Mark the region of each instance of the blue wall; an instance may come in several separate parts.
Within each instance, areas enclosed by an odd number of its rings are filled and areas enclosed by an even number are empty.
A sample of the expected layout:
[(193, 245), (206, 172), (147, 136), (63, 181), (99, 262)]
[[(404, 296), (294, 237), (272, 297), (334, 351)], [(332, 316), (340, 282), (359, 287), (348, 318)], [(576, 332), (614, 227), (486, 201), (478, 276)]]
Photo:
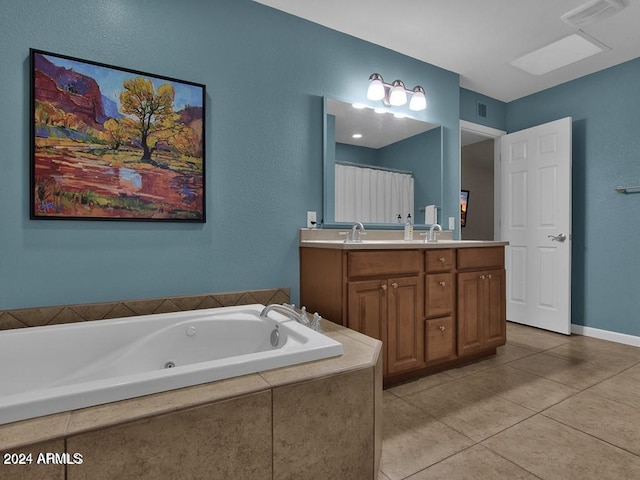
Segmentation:
[[(372, 72), (426, 86), (429, 106), (420, 119), (444, 126), (445, 188), (444, 215), (458, 216), (458, 159), (459, 79), (458, 75), (246, 0), (114, 0), (47, 2), (37, 0), (3, 1), (0, 22), (0, 107), (1, 173), (0, 178), (0, 309), (291, 286), (293, 301), (298, 299), (297, 229), (306, 224), (306, 210), (322, 210), (322, 96), (366, 102), (367, 79)], [(29, 47), (200, 83), (207, 84), (207, 223), (194, 225), (160, 223), (29, 221)]]
[[(460, 88), (460, 119), (500, 130), (506, 130), (506, 120), (507, 104), (498, 100), (467, 89)], [(480, 116), (478, 112), (478, 104), (482, 104), (486, 106), (485, 117)]]
[(572, 322), (580, 325), (640, 336), (639, 292), (640, 258), (638, 251), (640, 237), (640, 194), (619, 194), (613, 190), (616, 185), (640, 185), (640, 58), (512, 102), (507, 105), (507, 131), (511, 132), (568, 116), (573, 118), (573, 173)]
[(380, 149), (359, 146), (340, 143), (336, 143), (335, 147), (336, 151), (335, 157), (337, 161), (344, 162), (350, 162), (370, 165), (379, 166), (380, 164), (379, 155)]
[(441, 172), (442, 168), (441, 163), (441, 128), (436, 128), (420, 134), (415, 135), (402, 141), (380, 149), (380, 165), (385, 167), (411, 171), (414, 177), (414, 194), (415, 200), (413, 220), (415, 224), (424, 224), (424, 213), (420, 213), (420, 208), (430, 204), (440, 205), (442, 189)]

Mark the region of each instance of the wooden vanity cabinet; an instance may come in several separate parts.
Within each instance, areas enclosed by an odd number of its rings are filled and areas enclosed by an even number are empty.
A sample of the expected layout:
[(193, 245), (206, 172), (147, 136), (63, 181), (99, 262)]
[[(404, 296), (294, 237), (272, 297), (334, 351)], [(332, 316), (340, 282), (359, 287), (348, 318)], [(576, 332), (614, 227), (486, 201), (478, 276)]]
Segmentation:
[(423, 299), (420, 264), (420, 251), (384, 251), (350, 252), (347, 259), (348, 280), (347, 285), (347, 326), (351, 328), (383, 341), (385, 346), (384, 365), (384, 372), (390, 374), (416, 369), (424, 366), (424, 350)]
[(504, 255), (502, 248), (495, 248), (473, 249), (458, 250), (457, 301), (457, 317), (458, 331), (457, 352), (459, 356), (469, 355), (485, 349), (502, 345), (506, 342), (506, 311)]
[(495, 348), (506, 342), (506, 322), (504, 246), (463, 247), (406, 249), (349, 249), (300, 247), (301, 302), (311, 312), (317, 311), (326, 318), (382, 341), (385, 386), (454, 366), (495, 353)]

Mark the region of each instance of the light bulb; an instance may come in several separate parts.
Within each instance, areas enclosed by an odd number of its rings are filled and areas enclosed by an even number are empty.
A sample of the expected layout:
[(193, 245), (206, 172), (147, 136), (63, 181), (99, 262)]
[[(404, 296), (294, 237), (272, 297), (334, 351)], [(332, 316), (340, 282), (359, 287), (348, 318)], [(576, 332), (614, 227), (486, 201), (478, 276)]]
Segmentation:
[(413, 91), (413, 94), (409, 106), (410, 110), (415, 111), (420, 111), (426, 109), (426, 99), (424, 90), (421, 86), (416, 86)]
[(407, 100), (407, 96), (403, 82), (399, 80), (395, 80), (392, 85), (389, 96), (389, 103), (393, 106), (400, 106), (406, 104)]
[(370, 77), (370, 82), (367, 93), (367, 99), (374, 101), (382, 100), (385, 96), (385, 90), (383, 82), (381, 75), (373, 73)]

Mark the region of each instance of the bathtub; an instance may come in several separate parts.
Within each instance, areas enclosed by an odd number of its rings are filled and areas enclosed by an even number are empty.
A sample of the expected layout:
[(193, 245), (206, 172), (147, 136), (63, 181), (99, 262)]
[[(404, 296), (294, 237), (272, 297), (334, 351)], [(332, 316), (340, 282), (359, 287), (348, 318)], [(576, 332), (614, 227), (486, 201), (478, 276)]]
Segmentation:
[(172, 313), (11, 330), (0, 332), (0, 424), (126, 399), (340, 355), (344, 352), (340, 343), (276, 312), (270, 312), (267, 318), (259, 317), (264, 305), (255, 304)]

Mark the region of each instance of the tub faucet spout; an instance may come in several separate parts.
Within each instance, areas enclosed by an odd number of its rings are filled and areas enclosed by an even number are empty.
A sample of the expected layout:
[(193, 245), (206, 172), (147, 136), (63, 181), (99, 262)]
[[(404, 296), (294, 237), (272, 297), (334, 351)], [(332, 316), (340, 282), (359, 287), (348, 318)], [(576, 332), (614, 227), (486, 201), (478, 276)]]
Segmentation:
[(296, 310), (294, 305), (284, 304), (272, 304), (265, 306), (260, 315), (262, 317), (267, 317), (270, 311), (275, 311), (299, 323), (319, 332), (321, 331), (320, 318), (321, 318), (319, 314), (315, 313), (312, 319), (309, 318), (306, 311), (306, 307), (301, 307), (300, 313)]

